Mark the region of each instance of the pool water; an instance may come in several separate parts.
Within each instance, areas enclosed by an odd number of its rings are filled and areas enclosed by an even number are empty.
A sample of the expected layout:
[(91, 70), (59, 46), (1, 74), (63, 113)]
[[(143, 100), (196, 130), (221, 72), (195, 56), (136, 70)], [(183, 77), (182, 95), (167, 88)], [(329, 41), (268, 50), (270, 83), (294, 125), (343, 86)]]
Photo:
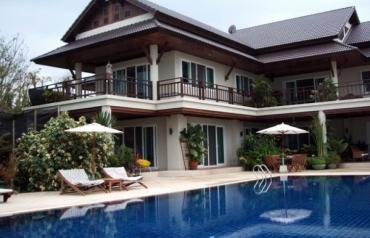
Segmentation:
[(62, 237), (125, 237), (129, 238), (142, 237), (154, 238), (158, 237), (204, 237), (209, 238), (230, 237), (283, 238), (294, 237), (357, 237), (370, 237), (370, 177), (363, 176), (347, 177), (291, 177), (287, 180), (278, 178), (266, 183), (266, 186), (255, 186), (255, 182), (235, 184), (132, 200), (105, 204), (99, 204), (81, 207), (20, 215), (0, 218), (0, 237), (51, 237), (55, 238)]

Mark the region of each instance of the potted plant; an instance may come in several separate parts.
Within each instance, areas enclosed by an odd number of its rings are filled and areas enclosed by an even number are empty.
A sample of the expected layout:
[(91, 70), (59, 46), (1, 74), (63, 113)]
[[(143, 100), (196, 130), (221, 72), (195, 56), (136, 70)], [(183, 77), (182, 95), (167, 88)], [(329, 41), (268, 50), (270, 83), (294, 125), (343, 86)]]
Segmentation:
[(185, 142), (187, 146), (188, 150), (189, 163), (189, 167), (191, 170), (195, 170), (202, 161), (203, 157), (207, 152), (207, 151), (204, 145), (205, 137), (204, 133), (201, 126), (199, 125), (194, 125), (188, 124), (186, 129), (182, 130), (180, 134), (180, 141)]
[(312, 169), (317, 170), (322, 170), (326, 168), (326, 160), (323, 158), (318, 157), (314, 156), (312, 156), (312, 157), (308, 159), (308, 162)]
[(55, 91), (48, 89), (44, 91), (42, 95), (44, 97), (44, 101), (47, 103), (57, 102), (61, 100), (62, 98), (63, 100), (63, 92)]
[(328, 141), (328, 151), (329, 149), (328, 158), (328, 167), (331, 169), (337, 168), (341, 161), (341, 154), (347, 149), (348, 145), (344, 140), (340, 140), (333, 138), (329, 138)]

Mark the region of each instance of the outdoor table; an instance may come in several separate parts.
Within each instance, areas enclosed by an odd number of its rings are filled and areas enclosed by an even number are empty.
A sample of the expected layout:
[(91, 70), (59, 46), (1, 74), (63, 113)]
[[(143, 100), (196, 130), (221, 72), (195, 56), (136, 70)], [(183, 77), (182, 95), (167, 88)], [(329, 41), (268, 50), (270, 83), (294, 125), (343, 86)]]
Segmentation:
[(121, 191), (123, 186), (123, 182), (122, 179), (106, 178), (104, 178), (105, 188), (110, 192), (112, 191), (112, 187), (114, 186), (118, 186), (120, 191)]

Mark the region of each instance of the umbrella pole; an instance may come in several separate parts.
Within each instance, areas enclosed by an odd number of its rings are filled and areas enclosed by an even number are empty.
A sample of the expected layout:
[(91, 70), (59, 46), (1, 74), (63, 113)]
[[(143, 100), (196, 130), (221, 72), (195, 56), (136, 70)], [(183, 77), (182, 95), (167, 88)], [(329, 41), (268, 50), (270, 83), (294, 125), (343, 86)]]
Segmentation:
[(94, 175), (95, 178), (96, 170), (96, 166), (95, 162), (96, 158), (96, 134), (94, 131), (93, 136), (93, 144), (92, 159), (92, 171)]
[(282, 165), (285, 165), (285, 160), (284, 145), (284, 132), (281, 136), (281, 144), (282, 158)]

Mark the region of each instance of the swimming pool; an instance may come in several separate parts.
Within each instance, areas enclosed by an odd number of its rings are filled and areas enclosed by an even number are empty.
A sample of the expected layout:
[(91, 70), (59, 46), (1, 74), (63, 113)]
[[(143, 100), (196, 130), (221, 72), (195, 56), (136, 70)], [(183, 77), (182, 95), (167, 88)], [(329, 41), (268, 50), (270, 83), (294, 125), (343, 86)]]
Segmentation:
[(214, 187), (204, 189), (106, 204), (99, 204), (81, 207), (20, 215), (0, 218), (0, 237), (76, 237), (80, 238), (89, 237), (193, 237), (205, 237), (209, 238), (230, 237), (272, 237), (276, 238), (299, 237), (370, 237), (370, 177), (362, 176), (348, 177), (294, 177), (287, 180), (273, 179), (268, 190), (257, 189), (253, 182)]

